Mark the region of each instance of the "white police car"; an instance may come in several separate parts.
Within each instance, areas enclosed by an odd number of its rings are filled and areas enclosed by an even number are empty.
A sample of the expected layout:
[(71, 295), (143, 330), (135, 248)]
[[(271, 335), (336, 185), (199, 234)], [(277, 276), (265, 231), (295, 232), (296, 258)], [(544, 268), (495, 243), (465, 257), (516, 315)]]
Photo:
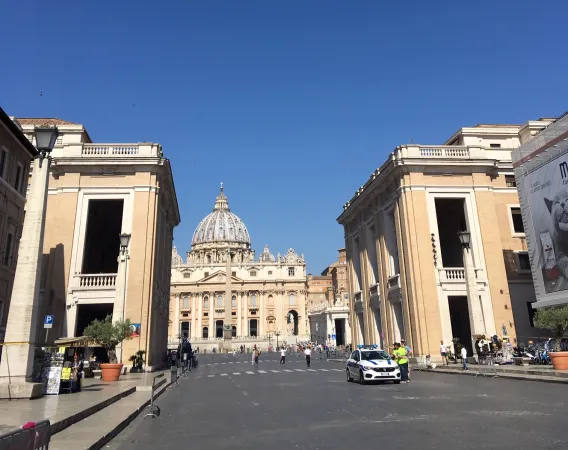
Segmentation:
[(346, 366), (346, 373), (347, 381), (351, 382), (356, 378), (361, 385), (371, 381), (392, 381), (396, 384), (400, 384), (401, 380), (400, 370), (397, 363), (391, 359), (389, 355), (383, 350), (379, 349), (377, 345), (367, 346), (359, 345), (357, 349), (353, 351), (348, 360)]

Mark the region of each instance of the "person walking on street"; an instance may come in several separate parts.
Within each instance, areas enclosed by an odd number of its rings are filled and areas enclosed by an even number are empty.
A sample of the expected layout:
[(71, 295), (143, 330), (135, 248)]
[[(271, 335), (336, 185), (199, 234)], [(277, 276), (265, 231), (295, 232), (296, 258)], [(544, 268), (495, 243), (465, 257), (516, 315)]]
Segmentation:
[(440, 342), (440, 351), (444, 365), (448, 366), (447, 353), (447, 348), (442, 339)]
[(306, 347), (304, 351), (305, 356), (308, 369), (310, 367), (311, 357), (311, 349), (308, 347)]
[(468, 370), (467, 365), (467, 350), (464, 345), (461, 350), (461, 354), (463, 366), (463, 371)]
[(280, 352), (280, 364), (283, 365), (285, 364), (286, 352), (286, 350), (284, 346), (282, 346)]
[(402, 383), (408, 383), (408, 361), (406, 349), (405, 347), (401, 347), (399, 343), (395, 341), (394, 348), (394, 358), (398, 365), (400, 369), (401, 375), (401, 379)]

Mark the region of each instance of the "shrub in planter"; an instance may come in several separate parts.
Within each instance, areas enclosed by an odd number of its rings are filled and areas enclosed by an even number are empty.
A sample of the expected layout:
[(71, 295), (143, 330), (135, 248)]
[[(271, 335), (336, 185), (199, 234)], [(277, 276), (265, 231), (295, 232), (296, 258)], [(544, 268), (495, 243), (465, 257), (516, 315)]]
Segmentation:
[(550, 353), (553, 365), (555, 369), (559, 369), (568, 370), (568, 352), (561, 352), (561, 341), (568, 328), (568, 305), (560, 307), (550, 307), (537, 310), (534, 319), (534, 324), (536, 328), (546, 329), (551, 331), (554, 333), (555, 341), (555, 346), (554, 351)]
[(143, 371), (143, 365), (145, 362), (144, 356), (146, 352), (143, 350), (139, 350), (133, 355), (128, 359), (133, 363), (130, 372), (133, 373), (138, 373)]
[(109, 364), (101, 364), (101, 368), (103, 381), (114, 381), (118, 380), (123, 364), (118, 363), (116, 355), (116, 347), (125, 340), (131, 339), (132, 330), (130, 320), (120, 321), (113, 323), (110, 315), (103, 320), (95, 320), (84, 329), (84, 336), (88, 337), (95, 343), (104, 347), (107, 352), (109, 359)]

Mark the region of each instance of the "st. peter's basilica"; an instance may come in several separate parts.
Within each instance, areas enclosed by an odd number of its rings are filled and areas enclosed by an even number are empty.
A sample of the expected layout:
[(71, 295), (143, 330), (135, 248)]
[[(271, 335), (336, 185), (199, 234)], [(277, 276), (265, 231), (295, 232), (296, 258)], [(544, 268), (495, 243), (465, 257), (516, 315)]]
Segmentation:
[[(182, 335), (187, 334), (193, 345), (202, 349), (219, 349), (223, 338), (223, 329), (225, 318), (225, 298), (227, 291), (231, 292), (231, 321), (234, 350), (243, 345), (248, 348), (255, 344), (262, 348), (275, 347), (277, 342), (290, 344), (309, 339), (306, 304), (307, 282), (305, 259), (290, 248), (285, 254), (272, 255), (267, 245), (256, 259), (248, 231), (242, 220), (230, 210), (227, 198), (221, 185), (221, 191), (214, 204), (213, 211), (200, 222), (193, 235), (191, 246), (185, 263), (174, 246), (172, 257), (169, 346), (175, 346)], [(228, 266), (231, 272), (230, 281), (226, 279)]]

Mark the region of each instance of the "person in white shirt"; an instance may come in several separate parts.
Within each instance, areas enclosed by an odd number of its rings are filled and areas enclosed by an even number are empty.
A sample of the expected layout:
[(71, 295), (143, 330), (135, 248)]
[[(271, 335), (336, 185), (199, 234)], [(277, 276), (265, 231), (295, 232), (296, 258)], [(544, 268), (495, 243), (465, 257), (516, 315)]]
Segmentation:
[(463, 346), (461, 350), (461, 354), (463, 365), (463, 370), (468, 370), (467, 365), (467, 349), (464, 347)]
[(280, 351), (280, 363), (281, 365), (285, 364), (286, 350), (284, 346), (283, 346)]
[(308, 369), (310, 367), (311, 353), (311, 349), (308, 347), (306, 347), (306, 348), (304, 351), (305, 356)]
[(445, 344), (444, 345), (443, 340), (441, 340), (440, 343), (440, 351), (444, 365), (448, 365), (447, 354), (447, 348)]

